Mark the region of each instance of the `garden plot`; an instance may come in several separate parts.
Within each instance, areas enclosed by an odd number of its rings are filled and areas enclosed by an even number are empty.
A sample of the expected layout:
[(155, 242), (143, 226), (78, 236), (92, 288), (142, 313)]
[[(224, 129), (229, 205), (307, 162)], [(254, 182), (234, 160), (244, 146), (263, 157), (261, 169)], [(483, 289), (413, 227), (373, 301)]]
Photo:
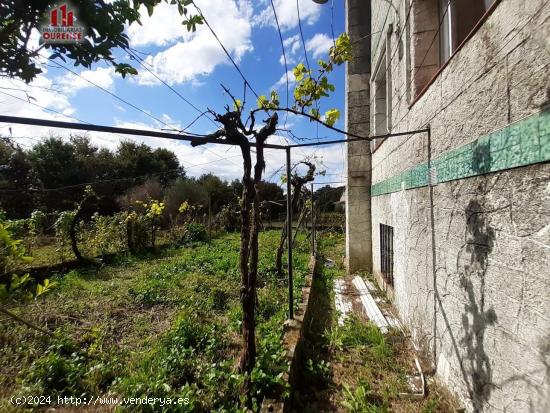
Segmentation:
[[(240, 279), (238, 268), (239, 234), (228, 234), (207, 243), (194, 243), (187, 247), (172, 247), (136, 254), (120, 254), (108, 265), (79, 269), (49, 277), (57, 284), (51, 293), (26, 304), (12, 303), (11, 310), (21, 316), (53, 331), (53, 338), (4, 319), (0, 329), (0, 411), (22, 411), (9, 403), (11, 395), (63, 396), (176, 397), (188, 398), (189, 404), (165, 411), (240, 411), (243, 402), (240, 390), (244, 377), (235, 373), (235, 362), (241, 347), (240, 339), (241, 307), (239, 299)], [(287, 307), (287, 288), (284, 280), (279, 279), (272, 270), (279, 232), (261, 233), (257, 320), (258, 358), (252, 377), (254, 404), (257, 408), (264, 397), (278, 397), (287, 390), (281, 378), (287, 367), (283, 359), (281, 335)], [(307, 267), (309, 245), (298, 240), (295, 258), (295, 297), (298, 302)], [(163, 411), (158, 407), (143, 405), (133, 411)], [(33, 410), (46, 410), (45, 406), (34, 406)]]

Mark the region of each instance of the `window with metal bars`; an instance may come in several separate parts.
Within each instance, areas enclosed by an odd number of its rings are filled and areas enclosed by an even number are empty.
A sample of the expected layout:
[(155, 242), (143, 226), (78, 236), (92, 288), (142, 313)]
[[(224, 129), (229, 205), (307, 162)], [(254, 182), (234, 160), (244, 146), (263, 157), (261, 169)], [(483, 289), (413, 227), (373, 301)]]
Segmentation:
[(382, 276), (384, 280), (388, 285), (392, 287), (394, 286), (393, 265), (393, 227), (384, 224), (380, 224), (380, 240), (381, 262), (381, 270)]

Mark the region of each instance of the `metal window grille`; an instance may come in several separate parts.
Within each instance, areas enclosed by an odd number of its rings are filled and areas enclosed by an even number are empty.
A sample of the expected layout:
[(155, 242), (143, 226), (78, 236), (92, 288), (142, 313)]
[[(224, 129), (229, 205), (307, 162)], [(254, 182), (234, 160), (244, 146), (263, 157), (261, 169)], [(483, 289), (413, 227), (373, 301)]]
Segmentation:
[(393, 265), (393, 227), (384, 224), (380, 224), (380, 235), (381, 257), (381, 272), (384, 279), (386, 283), (392, 287), (394, 286)]

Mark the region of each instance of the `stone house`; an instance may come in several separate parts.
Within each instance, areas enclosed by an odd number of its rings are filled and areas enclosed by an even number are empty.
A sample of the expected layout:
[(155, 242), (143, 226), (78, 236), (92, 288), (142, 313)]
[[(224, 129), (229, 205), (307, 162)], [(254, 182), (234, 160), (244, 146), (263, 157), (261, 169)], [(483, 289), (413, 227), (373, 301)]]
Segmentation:
[(550, 2), (539, 0), (346, 0), (347, 29), (354, 47), (354, 60), (348, 64), (346, 75), (346, 119), (348, 132), (368, 136), (414, 131), (419, 132), (347, 144), (347, 263), (350, 272), (371, 271), (393, 301), (400, 317), (431, 364), (435, 376), (455, 392), (468, 412), (550, 412), (550, 91)]

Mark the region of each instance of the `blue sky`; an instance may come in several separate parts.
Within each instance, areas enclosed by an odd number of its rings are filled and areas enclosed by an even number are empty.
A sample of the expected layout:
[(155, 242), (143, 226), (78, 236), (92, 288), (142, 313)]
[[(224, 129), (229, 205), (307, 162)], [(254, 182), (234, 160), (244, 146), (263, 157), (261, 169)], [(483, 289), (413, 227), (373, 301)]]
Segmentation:
[[(163, 3), (150, 18), (143, 12), (143, 26), (135, 25), (127, 29), (131, 44), (146, 61), (150, 69), (202, 111), (208, 107), (221, 112), (230, 99), (219, 86), (221, 82), (242, 100), (243, 81), (205, 25), (199, 27), (196, 33), (188, 33), (180, 23), (181, 19), (174, 7)], [(2, 79), (0, 86), (24, 89), (24, 91), (2, 90), (26, 101), (29, 94), (37, 104), (65, 114), (61, 116), (12, 97), (0, 94), (0, 114), (67, 120), (70, 116), (92, 123), (152, 129), (159, 129), (165, 126), (119, 101), (96, 87), (45, 60), (44, 73), (27, 87), (20, 82)], [(273, 87), (279, 91), (282, 106), (287, 101), (281, 46), (269, 1), (229, 0), (197, 0), (198, 5), (255, 90), (260, 94), (268, 94)], [(106, 64), (98, 64), (88, 70), (70, 67), (88, 79), (137, 106), (169, 125), (179, 129), (189, 124), (198, 113), (136, 63), (129, 60), (139, 71), (139, 76), (123, 79)], [(154, 147), (166, 147), (174, 151), (191, 176), (211, 171), (227, 179), (237, 178), (242, 174), (237, 150), (211, 145), (192, 149), (188, 144), (151, 138), (138, 139)], [(332, 42), (331, 19), (336, 36), (344, 30), (343, 1), (334, 1), (334, 20), (331, 16), (331, 2), (319, 6), (311, 0), (299, 0), (302, 24), (310, 64), (314, 66), (318, 58), (323, 58)], [(275, 0), (290, 69), (297, 63), (304, 62), (304, 51), (299, 35), (295, 0)], [(298, 150), (293, 153), (295, 161), (315, 154), (328, 174), (324, 177), (318, 177), (318, 181), (343, 181), (343, 145)], [(334, 139), (342, 136), (299, 117), (290, 116), (286, 126), (300, 138)], [(330, 77), (337, 91), (321, 103), (321, 110), (336, 108), (341, 110), (341, 118), (336, 126), (343, 128), (344, 106), (344, 68), (340, 67)], [(39, 137), (61, 132), (11, 124), (11, 134), (23, 145), (33, 145)], [(279, 169), (284, 159), (284, 152), (270, 151), (267, 156), (268, 164), (266, 174), (268, 178)], [(114, 148), (123, 137), (110, 134), (88, 133), (96, 144)], [(208, 133), (217, 128), (204, 117), (188, 130), (197, 133)], [(248, 106), (255, 105), (255, 99), (249, 90), (247, 94)], [(282, 137), (274, 136), (272, 142), (284, 142)], [(116, 54), (123, 60), (128, 56), (121, 51)], [(2, 125), (1, 133), (7, 134), (7, 125)], [(291, 78), (290, 93), (291, 104), (293, 87)], [(280, 174), (275, 174), (271, 180), (277, 181)]]

